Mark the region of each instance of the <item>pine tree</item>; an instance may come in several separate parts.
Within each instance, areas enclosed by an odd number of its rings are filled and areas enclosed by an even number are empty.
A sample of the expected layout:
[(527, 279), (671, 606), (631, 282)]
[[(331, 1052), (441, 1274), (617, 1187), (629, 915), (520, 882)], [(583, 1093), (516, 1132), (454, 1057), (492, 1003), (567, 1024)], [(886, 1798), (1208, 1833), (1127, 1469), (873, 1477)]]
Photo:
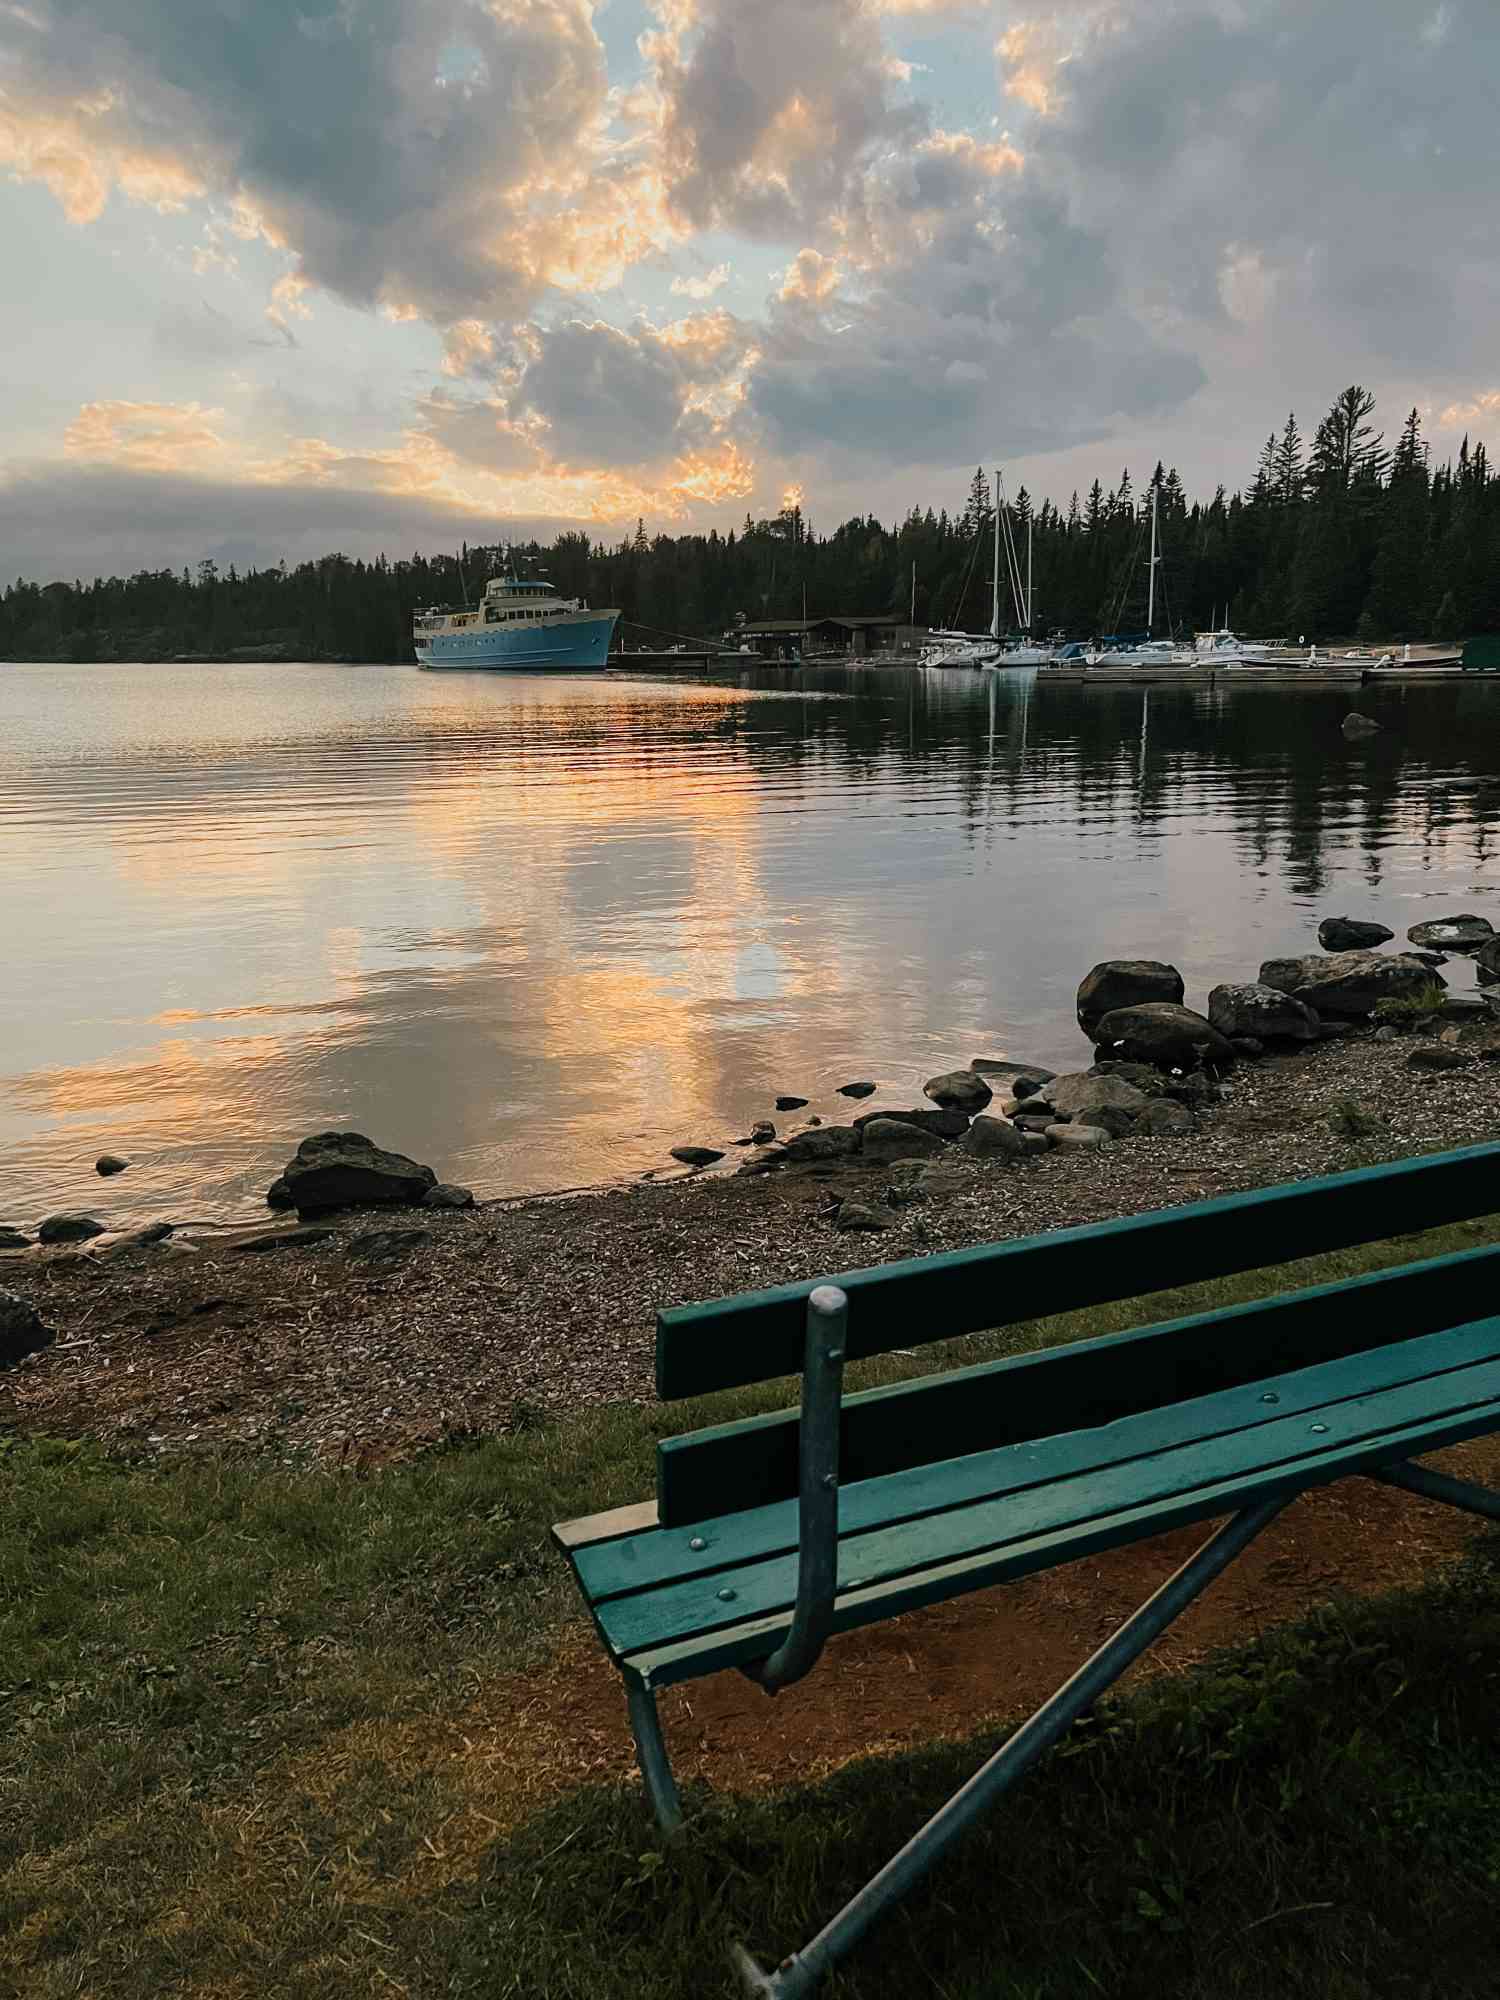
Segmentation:
[(961, 521), (961, 532), (967, 537), (976, 537), (989, 521), (992, 505), (989, 485), (982, 468), (976, 468)]
[(1271, 482), (1275, 497), (1281, 505), (1289, 505), (1301, 498), (1305, 479), (1305, 456), (1303, 442), (1294, 412), (1291, 412), (1280, 438), (1272, 447)]

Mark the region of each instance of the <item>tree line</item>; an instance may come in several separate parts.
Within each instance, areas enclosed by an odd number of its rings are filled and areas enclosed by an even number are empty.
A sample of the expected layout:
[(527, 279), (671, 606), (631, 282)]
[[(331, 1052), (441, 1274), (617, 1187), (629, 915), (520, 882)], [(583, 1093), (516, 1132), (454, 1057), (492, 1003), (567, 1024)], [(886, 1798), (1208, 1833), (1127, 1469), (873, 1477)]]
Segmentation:
[[(16, 583), (0, 593), (0, 659), (82, 660), (223, 655), (253, 648), (294, 657), (407, 661), (415, 608), (470, 602), (511, 560), (594, 605), (619, 607), (629, 644), (724, 634), (739, 620), (914, 612), (918, 625), (982, 629), (989, 621), (994, 495), (980, 469), (959, 512), (912, 509), (898, 525), (857, 517), (819, 535), (796, 506), (726, 533), (647, 536), (642, 522), (614, 547), (572, 530), (550, 543), (465, 545), (455, 553), (366, 561), (335, 553), (292, 567), (166, 569), (84, 582)], [(1490, 474), (1485, 446), (1465, 439), (1456, 459), (1434, 467), (1416, 409), (1390, 445), (1376, 425), (1374, 396), (1357, 384), (1342, 392), (1307, 440), (1294, 414), (1267, 438), (1247, 486), (1190, 503), (1176, 469), (1158, 464), (1138, 489), (1127, 468), (1109, 491), (1098, 480), (1062, 508), (1019, 489), (1009, 518), (1023, 579), (1030, 561), (1032, 629), (1084, 636), (1146, 627), (1149, 520), (1154, 500), (1159, 526), (1155, 631), (1183, 633), (1224, 621), (1249, 636), (1394, 641), (1500, 631), (1500, 476)], [(1022, 621), (1003, 565), (1002, 624), (1012, 629)]]

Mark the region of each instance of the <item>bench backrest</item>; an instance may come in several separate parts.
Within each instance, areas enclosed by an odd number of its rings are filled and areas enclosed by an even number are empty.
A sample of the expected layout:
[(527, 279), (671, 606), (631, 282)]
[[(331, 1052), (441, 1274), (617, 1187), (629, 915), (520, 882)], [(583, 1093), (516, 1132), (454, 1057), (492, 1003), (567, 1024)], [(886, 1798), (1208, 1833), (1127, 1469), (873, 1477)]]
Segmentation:
[[(1500, 1212), (1500, 1144), (1488, 1144), (1088, 1226), (812, 1280), (724, 1300), (662, 1311), (657, 1322), (657, 1387), (667, 1400), (793, 1375), (801, 1369), (806, 1298), (817, 1282), (838, 1284), (849, 1296), (848, 1359), (859, 1359)], [(1499, 1245), (1035, 1354), (845, 1396), (841, 1453), (843, 1483), (1095, 1422), (1442, 1327), (1493, 1308)], [(676, 1525), (790, 1497), (797, 1492), (797, 1411), (784, 1411), (666, 1439), (658, 1450), (658, 1508), (663, 1525)]]

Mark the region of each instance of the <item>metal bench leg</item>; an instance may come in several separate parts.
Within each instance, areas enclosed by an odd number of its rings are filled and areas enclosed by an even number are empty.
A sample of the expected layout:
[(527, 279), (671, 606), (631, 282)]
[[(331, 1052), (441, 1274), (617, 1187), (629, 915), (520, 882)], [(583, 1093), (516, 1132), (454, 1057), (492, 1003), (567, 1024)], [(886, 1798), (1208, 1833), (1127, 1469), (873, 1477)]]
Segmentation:
[(648, 1795), (662, 1830), (670, 1836), (681, 1829), (683, 1818), (678, 1791), (661, 1731), (655, 1694), (628, 1677), (626, 1683), (627, 1701), (638, 1761)]
[(895, 1905), (982, 1813), (1030, 1767), (1137, 1659), (1289, 1503), (1283, 1496), (1237, 1513), (1181, 1568), (1031, 1717), (804, 1949), (788, 1958), (772, 1973), (763, 1972), (745, 1951), (737, 1950), (734, 1958), (746, 1991), (765, 2000), (801, 2000), (885, 1911)]
[(1441, 1502), (1478, 1515), (1500, 1519), (1500, 1493), (1450, 1476), (1408, 1461), (1381, 1469), (1373, 1475), (1378, 1481), (1408, 1490), (1430, 1500)]

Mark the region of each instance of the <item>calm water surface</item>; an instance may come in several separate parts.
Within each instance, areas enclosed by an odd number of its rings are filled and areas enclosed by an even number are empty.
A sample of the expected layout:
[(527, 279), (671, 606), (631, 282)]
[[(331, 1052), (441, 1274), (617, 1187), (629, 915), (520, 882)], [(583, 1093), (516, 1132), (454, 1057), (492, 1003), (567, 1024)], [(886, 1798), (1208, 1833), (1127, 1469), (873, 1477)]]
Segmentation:
[[(1040, 687), (1034, 677), (851, 669), (688, 682), (423, 674), (410, 667), (0, 666), (0, 1221), (31, 1222), (58, 1205), (85, 1205), (115, 1220), (250, 1212), (299, 1137), (323, 1127), (357, 1127), (487, 1194), (599, 1182), (662, 1166), (673, 1143), (725, 1144), (792, 1091), (826, 1117), (847, 1110), (838, 1083), (877, 1078), (884, 1103), (914, 1102), (923, 1077), (982, 1053), (1071, 1065), (1088, 1057), (1070, 1008), (1081, 972), (1108, 955), (1158, 955), (1182, 967), (1191, 1002), (1272, 954), (1310, 947), (1321, 914), (1376, 915), (1398, 931), (1439, 909), (1471, 906), (1500, 922), (1494, 828), (1500, 796), (1500, 702), (1490, 689), (1452, 686), (1358, 696), (1389, 728), (1370, 744), (1346, 744), (1338, 727), (1352, 700), (1342, 691)], [(130, 1174), (103, 1185), (91, 1165), (103, 1149), (130, 1157)]]

